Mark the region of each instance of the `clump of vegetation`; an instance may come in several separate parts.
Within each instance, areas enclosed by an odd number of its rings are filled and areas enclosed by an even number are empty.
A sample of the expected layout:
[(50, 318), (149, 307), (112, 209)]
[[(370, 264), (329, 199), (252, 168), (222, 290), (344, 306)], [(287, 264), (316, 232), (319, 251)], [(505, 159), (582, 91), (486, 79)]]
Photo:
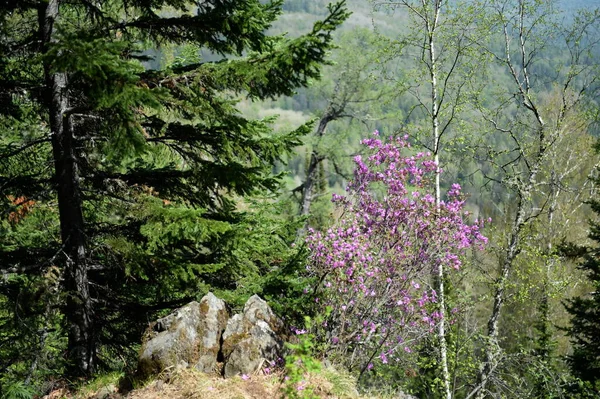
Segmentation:
[(464, 221), (465, 214), (458, 184), (453, 185), (446, 201), (436, 202), (430, 182), (439, 167), (427, 153), (412, 154), (406, 138), (391, 138), (387, 142), (377, 136), (363, 141), (364, 145), (370, 149), (365, 160), (357, 155), (354, 179), (349, 185), (347, 196), (334, 196), (334, 201), (341, 209), (342, 218), (325, 232), (313, 232), (307, 239), (311, 254), (309, 266), (319, 284), (314, 289), (323, 305), (331, 308), (320, 327), (322, 339), (327, 339), (327, 354), (348, 368), (359, 370), (361, 375), (372, 368), (375, 361), (385, 364), (395, 361), (414, 350), (412, 342), (425, 332), (432, 331), (444, 313), (439, 308), (437, 291), (428, 284), (440, 264), (449, 270), (460, 269), (463, 257), (472, 246), (484, 244), (487, 240), (480, 232), (480, 223), (469, 224)]

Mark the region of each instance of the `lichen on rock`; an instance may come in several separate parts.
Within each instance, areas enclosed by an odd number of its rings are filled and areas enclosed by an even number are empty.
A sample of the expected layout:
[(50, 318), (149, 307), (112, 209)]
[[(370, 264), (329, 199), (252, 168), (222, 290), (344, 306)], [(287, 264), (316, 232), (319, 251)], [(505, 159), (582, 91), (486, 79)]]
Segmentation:
[(192, 302), (150, 325), (144, 336), (138, 366), (138, 374), (144, 377), (160, 373), (168, 369), (193, 367), (207, 373), (218, 372), (228, 377), (240, 374), (250, 374), (267, 362), (276, 362), (284, 345), (281, 336), (283, 329), (283, 323), (273, 312), (266, 302), (254, 294), (245, 304), (243, 313), (237, 314), (230, 318), (226, 303), (209, 292), (199, 302)]

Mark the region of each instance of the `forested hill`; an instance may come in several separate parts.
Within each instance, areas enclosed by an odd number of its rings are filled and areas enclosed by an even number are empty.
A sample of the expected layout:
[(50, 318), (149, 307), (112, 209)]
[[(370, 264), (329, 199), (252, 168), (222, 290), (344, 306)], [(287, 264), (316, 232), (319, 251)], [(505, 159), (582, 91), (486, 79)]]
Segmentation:
[[(286, 0), (283, 5), (284, 12), (289, 15), (296, 14), (296, 18), (286, 17), (274, 25), (286, 28), (291, 32), (299, 32), (303, 24), (302, 19), (310, 16), (323, 15), (326, 9), (328, 2), (324, 0)], [(347, 0), (348, 9), (354, 14), (350, 18), (340, 30), (352, 29), (350, 28), (356, 25), (368, 27), (372, 26), (373, 16), (378, 13), (373, 10), (381, 10), (385, 2), (370, 0)], [(557, 8), (566, 12), (565, 17), (570, 18), (579, 10), (586, 9), (591, 10), (597, 8), (600, 4), (599, 0), (557, 0), (555, 3)], [(460, 4), (462, 2), (453, 0), (450, 3)]]
[[(327, 126), (334, 138), (322, 137), (333, 171), (326, 173), (329, 187), (339, 192), (343, 190), (345, 179), (351, 175), (353, 164), (349, 160), (358, 150), (358, 141), (375, 128), (386, 134), (411, 129), (422, 116), (415, 102), (414, 93), (409, 93), (407, 83), (401, 81), (408, 73), (414, 73), (414, 64), (422, 54), (402, 42), (412, 29), (410, 12), (398, 2), (394, 7), (386, 7), (386, 2), (351, 0), (347, 4), (353, 15), (336, 31), (338, 48), (331, 53), (334, 66), (325, 68), (323, 81), (313, 83), (310, 87), (298, 89), (296, 95), (261, 104), (242, 102), (242, 109), (254, 117), (280, 115), (276, 128), (289, 128), (303, 121), (322, 117), (326, 107), (336, 101), (345, 102), (349, 106), (345, 117), (329, 119)], [(564, 47), (562, 33), (549, 30), (547, 42), (534, 51), (542, 52), (529, 65), (532, 76), (544, 93), (549, 93), (557, 82), (552, 78), (563, 72), (558, 71), (567, 60), (569, 49)], [(271, 29), (275, 33), (286, 33), (292, 37), (304, 31), (326, 11), (326, 1), (289, 0), (283, 4), (284, 13)], [(600, 5), (598, 0), (552, 2), (551, 7), (538, 7), (538, 16), (546, 15), (557, 24), (568, 24), (583, 10), (592, 11)], [(474, 172), (478, 167), (461, 164), (460, 168), (448, 165), (447, 171), (455, 176), (449, 180), (459, 181), (467, 188), (475, 213), (485, 200), (480, 199), (480, 189), (485, 183)], [(306, 148), (301, 148), (284, 166), (280, 164), (276, 170), (289, 172), (289, 188), (293, 189), (302, 183)], [(470, 90), (479, 90), (478, 97), (492, 97), (493, 86), (508, 85), (511, 78), (507, 71), (493, 70), (494, 80), (480, 81), (473, 74)], [(589, 128), (589, 133), (596, 137), (600, 132), (600, 126), (594, 123)], [(343, 152), (335, 145), (341, 134), (343, 144)], [(591, 48), (593, 58), (600, 57), (598, 48)], [(502, 48), (502, 38), (496, 38), (496, 49)], [(475, 2), (449, 2), (462, 6)], [(422, 75), (412, 75), (412, 79), (428, 79)], [(449, 145), (459, 145), (459, 140), (449, 140)], [(461, 124), (469, 123), (473, 115), (469, 115)], [(489, 16), (495, 11), (489, 7), (485, 12)], [(339, 99), (330, 98), (337, 89)], [(497, 210), (487, 209), (494, 217)], [(506, 194), (497, 193), (492, 195), (501, 196)], [(487, 140), (496, 140), (488, 135)], [(456, 55), (449, 51), (448, 56)], [(504, 7), (511, 8), (507, 2)], [(455, 44), (449, 39), (450, 46)], [(513, 45), (516, 52), (516, 40)]]
[[(600, 391), (600, 252), (598, 185), (600, 181), (600, 1), (502, 0), (470, 1), (350, 0), (331, 3), (324, 0), (14, 0), (0, 2), (0, 399), (40, 397), (58, 386), (73, 386), (113, 372), (138, 385), (137, 358), (144, 332), (153, 321), (212, 291), (236, 312), (254, 293), (265, 299), (284, 321), (292, 344), (274, 367), (263, 362), (257, 373), (275, 371), (288, 398), (314, 398), (309, 379), (331, 364), (360, 391), (399, 396), (401, 391), (422, 398), (597, 398)], [(183, 353), (187, 365), (197, 364), (199, 352)]]

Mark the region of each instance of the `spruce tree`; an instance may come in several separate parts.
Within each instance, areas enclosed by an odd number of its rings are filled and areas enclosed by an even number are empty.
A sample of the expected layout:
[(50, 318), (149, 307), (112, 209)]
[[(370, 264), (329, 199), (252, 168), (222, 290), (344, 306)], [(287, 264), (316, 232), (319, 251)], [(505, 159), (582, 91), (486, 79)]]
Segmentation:
[[(18, 327), (30, 334), (30, 348), (3, 349), (1, 369), (31, 373), (43, 353), (46, 359), (59, 353), (66, 339), (65, 357), (72, 373), (88, 375), (136, 341), (152, 312), (172, 307), (210, 288), (235, 293), (260, 285), (256, 280), (285, 260), (288, 245), (283, 237), (291, 233), (273, 214), (253, 210), (253, 201), (277, 190), (278, 180), (271, 172), (273, 162), (299, 143), (308, 125), (284, 135), (272, 135), (268, 120), (247, 120), (235, 109), (238, 95), (260, 100), (289, 94), (318, 76), (332, 42), (332, 32), (348, 15), (343, 2), (329, 6), (329, 14), (302, 37), (268, 36), (267, 29), (280, 14), (283, 1), (235, 0), (17, 0), (0, 2), (0, 269), (4, 277), (0, 285), (0, 342), (16, 339)], [(152, 56), (169, 47), (177, 54), (170, 63)], [(199, 58), (200, 50), (210, 51), (219, 61), (209, 62)]]

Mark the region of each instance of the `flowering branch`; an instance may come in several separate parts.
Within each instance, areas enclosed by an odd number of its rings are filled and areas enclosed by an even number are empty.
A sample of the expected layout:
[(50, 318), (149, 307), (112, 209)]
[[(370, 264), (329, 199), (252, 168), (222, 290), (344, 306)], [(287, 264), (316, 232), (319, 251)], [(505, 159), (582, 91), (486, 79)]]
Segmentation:
[(391, 138), (385, 143), (375, 131), (375, 137), (361, 141), (373, 153), (365, 160), (360, 156), (355, 157), (354, 180), (349, 184), (346, 196), (334, 195), (333, 200), (342, 212), (342, 216), (335, 226), (325, 232), (309, 231), (307, 244), (311, 252), (309, 271), (319, 278), (320, 286), (315, 288), (321, 302), (332, 309), (323, 326), (331, 345), (330, 354), (344, 355), (348, 367), (359, 366), (361, 370), (368, 369), (374, 352), (381, 352), (378, 357), (383, 364), (398, 358), (403, 351), (410, 352), (411, 348), (406, 342), (426, 331), (432, 331), (442, 317), (436, 306), (438, 294), (427, 282), (440, 265), (451, 270), (459, 270), (464, 253), (475, 244), (481, 246), (488, 241), (479, 231), (483, 223), (466, 224), (463, 218), (469, 214), (463, 211), (464, 202), (459, 185), (454, 184), (437, 207), (430, 182), (439, 167), (429, 153), (414, 153), (405, 138)]

